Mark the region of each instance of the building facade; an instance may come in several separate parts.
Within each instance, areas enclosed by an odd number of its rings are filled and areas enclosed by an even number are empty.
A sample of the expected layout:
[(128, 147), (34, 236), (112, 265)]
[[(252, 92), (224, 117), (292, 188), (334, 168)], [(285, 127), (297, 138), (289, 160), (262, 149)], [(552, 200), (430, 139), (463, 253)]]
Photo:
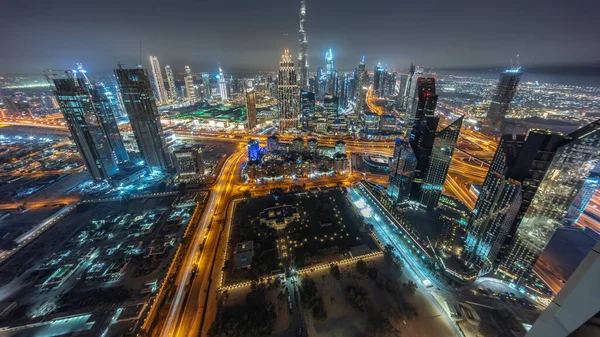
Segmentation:
[(68, 78), (53, 79), (54, 89), (54, 93), (58, 102), (72, 137), (75, 143), (89, 173), (93, 180), (97, 182), (108, 179), (118, 171), (117, 163), (114, 156), (107, 137), (102, 126), (102, 123), (95, 108), (92, 97), (86, 82), (84, 78), (77, 78), (75, 74), (68, 72)]
[(185, 68), (185, 74), (184, 79), (187, 99), (193, 104), (197, 101), (197, 97), (194, 86), (193, 81), (193, 77), (191, 67), (186, 65)]
[(296, 128), (298, 125), (298, 108), (295, 103), (298, 93), (298, 87), (296, 81), (296, 75), (294, 67), (294, 63), (288, 49), (286, 49), (283, 54), (280, 63), (278, 81), (278, 88), (279, 122), (279, 131), (282, 133), (290, 129)]
[(129, 69), (120, 68), (115, 70), (115, 74), (123, 95), (123, 100), (138, 147), (145, 164), (151, 168), (161, 170), (170, 171), (173, 167), (169, 150), (165, 140), (162, 127), (160, 121), (160, 116), (154, 99), (150, 81), (145, 70), (141, 68)]
[(247, 128), (250, 130), (254, 129), (257, 125), (257, 121), (256, 98), (256, 92), (252, 89), (247, 90), (245, 95), (246, 97), (246, 110), (247, 124)]
[(165, 104), (169, 102), (169, 97), (165, 88), (164, 79), (162, 75), (162, 71), (157, 57), (155, 56), (150, 56), (150, 60), (153, 77), (156, 96), (157, 101), (161, 104)]
[(490, 104), (485, 123), (488, 129), (493, 132), (498, 132), (502, 130), (502, 125), (509, 108), (509, 106), (515, 95), (522, 73), (519, 67), (507, 70), (500, 74), (500, 78), (494, 95)]

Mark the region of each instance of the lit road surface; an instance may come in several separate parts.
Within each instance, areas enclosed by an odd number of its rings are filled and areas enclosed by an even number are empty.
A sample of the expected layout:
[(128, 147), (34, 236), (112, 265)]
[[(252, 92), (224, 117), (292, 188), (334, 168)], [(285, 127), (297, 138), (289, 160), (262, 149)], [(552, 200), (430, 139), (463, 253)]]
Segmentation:
[[(199, 250), (206, 230), (210, 224), (215, 214), (219, 214), (218, 210), (224, 209), (226, 203), (233, 186), (233, 182), (236, 176), (236, 169), (241, 159), (245, 157), (246, 151), (242, 148), (227, 159), (214, 185), (207, 203), (200, 218), (196, 231), (176, 279), (177, 290), (171, 305), (161, 336), (165, 337), (172, 336), (189, 336), (196, 335), (203, 315), (198, 308), (199, 300), (196, 296), (201, 296), (200, 291), (206, 271), (210, 274), (211, 270), (206, 270), (210, 264), (204, 253), (210, 249), (202, 250), (197, 274), (189, 288), (191, 293), (184, 309), (182, 306), (189, 280), (196, 265), (196, 254)], [(215, 228), (209, 236), (213, 236), (213, 242), (218, 231)]]
[[(451, 295), (445, 291), (445, 286), (436, 280), (425, 266), (423, 266), (418, 253), (414, 252), (400, 237), (402, 235), (399, 229), (383, 211), (379, 209), (376, 203), (370, 201), (367, 195), (361, 192), (359, 188), (349, 188), (349, 196), (355, 206), (361, 199), (365, 206), (360, 212), (368, 223), (371, 223), (374, 227), (374, 233), (384, 245), (389, 244), (395, 248), (395, 254), (400, 260), (404, 268), (433, 306), (438, 310), (444, 321), (455, 334), (455, 336), (463, 336), (463, 334), (459, 329), (454, 320), (450, 318), (439, 302), (438, 298), (446, 298), (451, 299)], [(422, 281), (426, 279), (430, 280), (434, 286), (429, 288), (425, 287)], [(441, 290), (435, 290), (436, 287)]]

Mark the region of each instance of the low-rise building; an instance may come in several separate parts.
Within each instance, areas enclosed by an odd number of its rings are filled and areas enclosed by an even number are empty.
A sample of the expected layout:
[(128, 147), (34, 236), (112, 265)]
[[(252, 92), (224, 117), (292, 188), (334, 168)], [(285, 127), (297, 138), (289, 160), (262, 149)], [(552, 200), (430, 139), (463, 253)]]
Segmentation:
[(237, 243), (236, 249), (234, 255), (234, 263), (236, 269), (246, 269), (250, 268), (254, 255), (254, 245), (253, 241), (249, 241), (245, 242)]
[(260, 223), (268, 226), (278, 230), (284, 229), (287, 225), (289, 223), (300, 218), (297, 208), (289, 205), (283, 205), (264, 209), (260, 214)]

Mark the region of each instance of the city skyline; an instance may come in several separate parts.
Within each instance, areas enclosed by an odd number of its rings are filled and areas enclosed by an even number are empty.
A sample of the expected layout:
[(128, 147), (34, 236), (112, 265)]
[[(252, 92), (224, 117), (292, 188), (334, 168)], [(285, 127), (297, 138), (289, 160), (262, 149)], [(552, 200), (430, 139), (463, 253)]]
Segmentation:
[[(31, 0), (27, 11), (6, 10), (14, 15), (0, 23), (21, 30), (5, 37), (6, 53), (0, 68), (14, 72), (0, 79), (0, 336), (205, 336), (389, 337), (393, 336), (520, 337), (600, 336), (600, 114), (600, 24), (593, 14), (600, 6), (588, 0), (573, 4), (550, 0), (545, 3), (445, 1), (410, 3), (346, 0), (171, 2), (129, 0), (83, 3), (67, 0), (54, 4)], [(53, 15), (69, 12), (71, 20)]]
[[(7, 48), (0, 73), (28, 73), (33, 69), (41, 70), (64, 67), (84, 59), (96, 73), (110, 70), (117, 61), (131, 67), (140, 61), (140, 41), (142, 41), (142, 61), (146, 64), (151, 53), (176, 70), (187, 64), (204, 71), (212, 70), (219, 61), (231, 71), (244, 71), (272, 69), (280, 50), (288, 48), (296, 55), (298, 43), (298, 13), (300, 1), (265, 3), (235, 1), (227, 4), (198, 4), (183, 2), (161, 7), (160, 11), (153, 10), (153, 6), (141, 6), (136, 0), (91, 10), (86, 4), (64, 2), (61, 6), (35, 1), (36, 12), (54, 11), (62, 8), (87, 13), (62, 24), (50, 17), (33, 14), (9, 17), (1, 21), (1, 27), (8, 31), (18, 23), (21, 34), (10, 34), (4, 43), (19, 47)], [(333, 48), (339, 69), (353, 68), (355, 59), (366, 53), (374, 63), (380, 62), (395, 69), (404, 68), (412, 60), (438, 68), (502, 66), (514, 55), (520, 53), (523, 65), (592, 64), (600, 62), (598, 44), (590, 43), (598, 38), (593, 32), (600, 30), (592, 15), (595, 2), (587, 1), (567, 5), (555, 4), (540, 12), (535, 4), (479, 5), (467, 2), (461, 4), (427, 3), (432, 8), (426, 29), (413, 29), (420, 19), (419, 15), (401, 15), (418, 12), (416, 7), (385, 3), (388, 9), (366, 17), (347, 2), (337, 1), (320, 2), (308, 0), (306, 30), (309, 37), (308, 63), (313, 70), (327, 50)], [(182, 29), (174, 19), (184, 7), (187, 12), (202, 11), (204, 18), (197, 20), (180, 20), (198, 29)], [(92, 35), (71, 31), (68, 26), (79, 22), (89, 27)], [(224, 17), (232, 24), (216, 29)], [(553, 17), (565, 24), (545, 25)], [(376, 1), (369, 4), (374, 10), (384, 3)], [(51, 35), (45, 30), (50, 21), (54, 29)], [(111, 25), (102, 24), (105, 17), (112, 17)], [(140, 13), (139, 18), (127, 14), (133, 10)], [(58, 48), (62, 41), (70, 41), (68, 45)], [(481, 17), (480, 10), (493, 14)], [(370, 27), (379, 22), (376, 33)], [(330, 13), (334, 11), (337, 15), (333, 19)], [(59, 41), (56, 31), (61, 32)]]

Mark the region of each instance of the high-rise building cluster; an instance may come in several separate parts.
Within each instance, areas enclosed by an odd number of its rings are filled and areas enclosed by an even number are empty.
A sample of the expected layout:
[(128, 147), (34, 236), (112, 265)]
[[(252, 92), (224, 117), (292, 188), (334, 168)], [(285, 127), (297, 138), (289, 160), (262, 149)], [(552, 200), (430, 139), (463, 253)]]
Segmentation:
[[(171, 173), (175, 167), (188, 175), (190, 170), (185, 163), (177, 161), (178, 158), (187, 158), (183, 150), (176, 153), (174, 162), (161, 125), (155, 93), (163, 90), (159, 86), (153, 85), (146, 71), (142, 68), (125, 69), (120, 66), (114, 71), (119, 88), (118, 101), (114, 99), (113, 94), (101, 83), (92, 83), (81, 66), (76, 70), (67, 71), (65, 78), (53, 78), (54, 94), (66, 121), (72, 137), (93, 180), (97, 182), (110, 181), (119, 171), (119, 166), (130, 159), (119, 130), (115, 109), (116, 103), (122, 102), (122, 108), (126, 111), (143, 164), (152, 169)], [(199, 155), (195, 154), (194, 159), (198, 166), (196, 172), (204, 172), (203, 164), (198, 164)], [(156, 61), (154, 74), (158, 74), (159, 64)], [(163, 97), (168, 98), (173, 93), (165, 91)], [(167, 67), (167, 77), (171, 76)]]
[(411, 127), (410, 136), (404, 141), (397, 138), (393, 156), (390, 161), (390, 173), (387, 193), (394, 204), (401, 204), (409, 202), (418, 204), (423, 207), (430, 209), (437, 207), (450, 165), (453, 153), (461, 129), (463, 118), (459, 118), (446, 127), (438, 131), (439, 117), (434, 115), (437, 99), (435, 84), (435, 78), (429, 77), (420, 77), (416, 82), (416, 88), (418, 100), (416, 101), (414, 118), (410, 119)]

